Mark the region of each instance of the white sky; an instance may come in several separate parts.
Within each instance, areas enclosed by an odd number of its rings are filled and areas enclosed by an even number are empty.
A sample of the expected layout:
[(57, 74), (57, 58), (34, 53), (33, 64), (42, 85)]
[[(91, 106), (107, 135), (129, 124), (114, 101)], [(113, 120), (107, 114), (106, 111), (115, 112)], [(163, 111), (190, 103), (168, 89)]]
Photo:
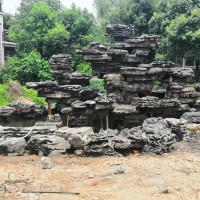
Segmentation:
[[(94, 0), (61, 0), (62, 3), (65, 7), (70, 8), (72, 3), (74, 2), (78, 7), (83, 8), (87, 8), (89, 11), (94, 13), (94, 11), (93, 4)], [(14, 14), (17, 10), (17, 7), (19, 7), (21, 0), (3, 0), (4, 4), (3, 7), (5, 12)]]

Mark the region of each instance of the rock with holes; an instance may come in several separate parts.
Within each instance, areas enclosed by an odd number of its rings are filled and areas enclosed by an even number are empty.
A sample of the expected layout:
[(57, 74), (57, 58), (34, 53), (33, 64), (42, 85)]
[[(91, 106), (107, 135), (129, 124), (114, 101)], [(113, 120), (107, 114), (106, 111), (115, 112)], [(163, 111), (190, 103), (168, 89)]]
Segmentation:
[(68, 141), (67, 141), (63, 138), (57, 136), (51, 135), (35, 135), (31, 137), (31, 138), (28, 142), (28, 149), (31, 153), (46, 156), (56, 156), (58, 155), (65, 154), (67, 150), (71, 147)]
[(118, 132), (117, 130), (113, 130), (110, 129), (106, 130), (100, 130), (100, 132), (92, 136), (88, 141), (85, 146), (84, 149), (86, 155), (99, 156), (110, 156), (119, 154), (114, 150), (114, 145), (113, 140), (116, 135), (117, 137)]
[(160, 155), (161, 154), (170, 152), (175, 148), (176, 140), (176, 136), (173, 132), (172, 134), (172, 129), (168, 127), (167, 121), (161, 118), (149, 118), (145, 120), (142, 126), (142, 131), (145, 133), (146, 137), (146, 144), (144, 147), (143, 151), (146, 152), (152, 152)]
[(181, 119), (169, 118), (165, 118), (165, 119), (167, 122), (173, 133), (177, 135), (176, 136), (177, 141), (181, 141), (182, 140), (186, 137), (188, 136), (187, 126), (188, 124), (187, 120)]

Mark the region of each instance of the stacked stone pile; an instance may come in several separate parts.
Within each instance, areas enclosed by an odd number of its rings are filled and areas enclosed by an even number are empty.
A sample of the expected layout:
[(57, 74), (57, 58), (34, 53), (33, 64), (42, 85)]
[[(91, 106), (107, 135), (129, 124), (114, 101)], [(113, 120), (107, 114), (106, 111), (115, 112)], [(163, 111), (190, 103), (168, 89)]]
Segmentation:
[(68, 74), (71, 74), (73, 72), (71, 62), (71, 56), (63, 54), (58, 54), (60, 55), (54, 55), (50, 60), (51, 64), (52, 72), (54, 75), (59, 84), (62, 84), (66, 82), (68, 78)]
[(23, 126), (33, 126), (36, 121), (38, 120), (42, 120), (46, 118), (46, 111), (45, 107), (41, 106), (37, 106), (33, 103), (24, 103), (17, 101), (16, 101), (4, 107), (0, 107), (0, 125), (12, 126), (16, 126), (17, 124)]
[(135, 32), (134, 30), (134, 26), (130, 25), (122, 25), (118, 24), (120, 25), (108, 25), (106, 28), (106, 36), (110, 37), (115, 39), (115, 41), (122, 41), (126, 39), (132, 38)]
[(185, 131), (187, 124), (184, 120), (155, 118), (150, 118), (145, 120), (142, 126), (129, 129), (125, 129), (121, 131), (108, 129), (106, 130), (102, 130), (98, 133), (94, 133), (92, 127), (71, 128), (65, 127), (59, 128), (55, 126), (36, 126), (28, 137), (24, 139), (22, 136), (25, 136), (30, 130), (30, 128), (12, 128), (0, 127), (0, 143), (7, 141), (8, 142), (0, 146), (0, 154), (7, 155), (22, 155), (26, 151), (44, 156), (53, 156), (79, 151), (84, 155), (93, 156), (116, 155), (126, 155), (131, 153), (135, 150), (138, 150), (142, 152), (153, 152), (157, 154), (161, 154), (169, 152), (175, 148), (176, 139), (182, 137), (183, 139), (187, 132)]
[[(106, 35), (112, 38), (114, 42), (110, 44), (91, 43), (88, 49), (78, 50), (85, 60), (91, 64), (94, 76), (105, 79), (105, 92), (100, 92), (94, 89), (88, 87), (90, 82), (91, 76), (74, 73), (70, 62), (71, 58), (67, 55), (61, 55), (53, 56), (50, 61), (52, 68), (56, 78), (56, 82), (36, 83), (27, 83), (28, 87), (37, 89), (40, 96), (45, 96), (48, 103), (55, 102), (57, 105), (57, 112), (61, 113), (61, 110), (65, 108), (70, 109), (68, 121), (71, 127), (92, 126), (96, 132), (102, 128), (123, 129), (141, 125), (147, 117), (180, 118), (184, 112), (188, 112), (194, 109), (199, 110), (200, 104), (198, 101), (200, 94), (198, 85), (195, 86), (193, 82), (194, 73), (192, 69), (177, 67), (174, 63), (161, 61), (148, 64), (143, 64), (154, 51), (159, 37), (150, 35), (143, 35), (139, 37), (134, 37), (134, 30), (133, 26), (117, 25), (108, 26)], [(65, 113), (61, 115), (65, 126), (66, 118)], [(60, 68), (60, 74), (65, 77), (57, 77), (57, 75)]]

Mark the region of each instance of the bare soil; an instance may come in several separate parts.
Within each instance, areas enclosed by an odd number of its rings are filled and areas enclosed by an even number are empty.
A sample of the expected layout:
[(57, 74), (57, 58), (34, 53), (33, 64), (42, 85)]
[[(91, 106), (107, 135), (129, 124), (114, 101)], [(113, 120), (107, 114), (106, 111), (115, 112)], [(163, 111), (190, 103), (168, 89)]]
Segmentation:
[[(172, 153), (161, 156), (151, 155), (143, 155), (135, 156), (134, 154), (127, 157), (106, 157), (90, 158), (71, 156), (66, 156), (51, 158), (54, 163), (53, 169), (41, 169), (41, 157), (32, 155), (27, 155), (20, 157), (0, 157), (0, 184), (8, 180), (8, 173), (13, 172), (17, 175), (16, 179), (20, 180), (29, 178), (32, 183), (28, 185), (23, 184), (11, 185), (6, 185), (11, 193), (4, 193), (0, 190), (0, 199), (17, 200), (105, 200), (191, 200), (200, 200), (200, 158), (198, 148), (192, 148), (190, 143), (183, 142), (179, 144), (180, 150)], [(78, 192), (81, 195), (63, 194), (29, 194), (22, 193), (23, 190), (30, 191)], [(124, 173), (117, 175), (118, 169), (125, 169)]]

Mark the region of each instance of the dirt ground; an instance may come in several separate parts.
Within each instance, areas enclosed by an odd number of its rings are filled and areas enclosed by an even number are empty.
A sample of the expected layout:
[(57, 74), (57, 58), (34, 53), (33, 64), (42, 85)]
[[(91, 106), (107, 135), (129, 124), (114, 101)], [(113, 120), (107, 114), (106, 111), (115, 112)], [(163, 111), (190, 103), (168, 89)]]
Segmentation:
[[(179, 143), (180, 150), (172, 153), (161, 156), (151, 155), (138, 155), (140, 156), (131, 155), (127, 157), (108, 157), (90, 158), (71, 156), (64, 156), (50, 159), (54, 162), (53, 168), (45, 170), (41, 168), (41, 159), (39, 156), (27, 155), (20, 157), (0, 157), (0, 184), (3, 184), (8, 178), (9, 172), (15, 172), (17, 180), (28, 179), (31, 183), (28, 185), (21, 183), (14, 185), (5, 185), (11, 193), (4, 193), (0, 190), (0, 199), (16, 200), (93, 200), (179, 200), (200, 200), (200, 156), (198, 152), (198, 148), (191, 150), (189, 143)], [(59, 192), (65, 192), (80, 193), (79, 195), (67, 194), (49, 194), (27, 193), (23, 193), (22, 190), (30, 192), (38, 191)], [(118, 174), (119, 169), (125, 173)], [(14, 182), (14, 173), (11, 178)]]

